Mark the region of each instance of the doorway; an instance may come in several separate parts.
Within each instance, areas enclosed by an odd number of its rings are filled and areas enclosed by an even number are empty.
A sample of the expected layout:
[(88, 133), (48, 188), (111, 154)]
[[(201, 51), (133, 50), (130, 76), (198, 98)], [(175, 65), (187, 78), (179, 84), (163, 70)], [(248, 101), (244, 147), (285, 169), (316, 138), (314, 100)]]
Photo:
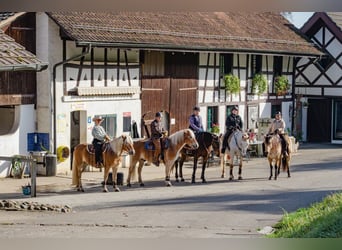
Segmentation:
[(71, 155), (70, 153), (71, 159), (70, 164), (70, 168), (72, 171), (72, 165), (73, 153), (74, 149), (78, 144), (87, 142), (87, 115), (86, 117), (87, 113), (86, 111), (81, 111), (77, 110), (79, 111), (72, 111), (70, 115), (70, 149)]

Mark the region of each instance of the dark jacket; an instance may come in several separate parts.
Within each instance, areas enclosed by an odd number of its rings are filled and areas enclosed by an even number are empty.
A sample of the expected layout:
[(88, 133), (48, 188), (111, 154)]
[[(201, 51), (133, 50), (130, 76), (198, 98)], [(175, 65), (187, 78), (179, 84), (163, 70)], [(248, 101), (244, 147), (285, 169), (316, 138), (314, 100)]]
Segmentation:
[(235, 128), (239, 128), (241, 131), (243, 127), (243, 123), (241, 117), (239, 115), (231, 114), (227, 117), (226, 121), (225, 126), (226, 124), (226, 128), (228, 131), (232, 131)]
[(155, 139), (160, 138), (162, 137), (164, 130), (162, 126), (162, 122), (159, 122), (155, 119), (156, 120), (152, 121), (151, 126), (151, 138)]

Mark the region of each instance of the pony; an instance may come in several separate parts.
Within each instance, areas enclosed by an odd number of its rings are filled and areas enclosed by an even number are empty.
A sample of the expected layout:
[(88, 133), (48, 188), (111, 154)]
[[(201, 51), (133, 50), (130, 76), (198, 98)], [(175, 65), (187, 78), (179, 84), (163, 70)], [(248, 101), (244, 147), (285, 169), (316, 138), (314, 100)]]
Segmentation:
[[(178, 131), (168, 137), (168, 148), (164, 150), (164, 157), (163, 162), (165, 166), (165, 180), (166, 186), (172, 186), (170, 179), (170, 174), (175, 161), (176, 161), (182, 148), (187, 145), (193, 149), (195, 149), (199, 147), (198, 143), (196, 139), (193, 131), (189, 129), (185, 129)], [(135, 173), (137, 162), (139, 162), (138, 173), (138, 181), (140, 186), (144, 186), (141, 175), (142, 169), (145, 161), (151, 163), (153, 159), (153, 156), (151, 151), (145, 148), (146, 139), (141, 139), (143, 140), (134, 141), (134, 147), (136, 152), (131, 158), (131, 159), (127, 181), (127, 186), (131, 187), (131, 180)]]
[[(229, 148), (231, 149), (227, 153), (228, 147), (226, 147), (226, 150), (224, 154), (221, 154), (221, 158), (220, 162), (222, 173), (220, 178), (224, 178), (225, 174), (225, 160), (228, 154), (229, 158), (230, 174), (229, 180), (233, 180), (234, 178), (233, 173), (234, 161), (233, 163), (234, 157), (235, 156), (236, 156), (239, 163), (238, 180), (242, 180), (242, 167), (243, 157), (245, 157), (247, 152), (248, 146), (249, 146), (248, 139), (249, 138), (248, 133), (245, 133), (239, 130), (240, 129), (235, 129), (228, 140)], [(223, 140), (223, 136), (221, 136), (221, 140)]]
[[(220, 144), (219, 137), (213, 133), (207, 132), (201, 132), (196, 134), (196, 139), (200, 147), (194, 150), (190, 150), (185, 147), (180, 151), (180, 157), (176, 160), (174, 165), (175, 169), (175, 174), (176, 182), (180, 182), (179, 181), (178, 177), (180, 177), (182, 182), (184, 181), (182, 169), (187, 156), (193, 156), (194, 160), (192, 178), (192, 183), (195, 183), (195, 177), (197, 166), (198, 159), (202, 156), (202, 170), (201, 177), (202, 183), (206, 183), (205, 174), (205, 170), (209, 164), (208, 159), (211, 155), (212, 149), (218, 158), (220, 155)], [(179, 176), (178, 173), (178, 164), (179, 166)]]
[[(104, 151), (102, 154), (104, 161), (103, 168), (104, 166), (104, 181), (103, 192), (108, 192), (107, 186), (107, 182), (109, 174), (110, 169), (112, 169), (112, 175), (113, 187), (116, 192), (119, 192), (120, 190), (117, 185), (117, 173), (118, 167), (121, 161), (121, 157), (124, 152), (133, 155), (135, 152), (133, 144), (133, 140), (130, 136), (122, 135), (121, 137), (115, 138), (111, 141), (104, 144)], [(72, 174), (72, 184), (76, 185), (77, 191), (85, 192), (82, 186), (81, 176), (87, 165), (92, 165), (90, 166), (96, 167), (95, 160), (95, 153), (89, 153), (88, 144), (78, 144), (74, 149), (73, 157)]]
[(269, 163), (270, 169), (270, 173), (269, 180), (271, 180), (273, 176), (273, 163), (274, 165), (274, 169), (275, 173), (274, 180), (277, 180), (277, 178), (280, 173), (280, 168), (282, 164), (283, 171), (287, 170), (288, 176), (289, 178), (290, 176), (291, 178), (290, 173), (289, 165), (291, 157), (291, 153), (287, 156), (283, 154), (282, 153), (282, 149), (281, 140), (280, 136), (276, 133), (275, 134), (271, 134), (265, 137), (264, 143), (267, 154), (267, 158)]

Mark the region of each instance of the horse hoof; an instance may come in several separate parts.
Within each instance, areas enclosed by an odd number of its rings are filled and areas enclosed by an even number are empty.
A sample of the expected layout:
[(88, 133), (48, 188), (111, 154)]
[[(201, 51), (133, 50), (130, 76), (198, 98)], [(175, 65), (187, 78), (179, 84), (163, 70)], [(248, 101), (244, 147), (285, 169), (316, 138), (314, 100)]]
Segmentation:
[(116, 192), (120, 192), (120, 189), (119, 188), (115, 188), (114, 191)]
[(204, 179), (202, 179), (202, 183), (206, 183), (208, 182)]
[(127, 185), (127, 187), (131, 187), (132, 186), (129, 182)]
[(221, 177), (222, 178), (226, 177), (222, 174)]
[(269, 180), (273, 179), (272, 178), (271, 175), (268, 179)]
[(140, 187), (144, 187), (145, 186), (144, 183), (140, 183)]
[(172, 185), (170, 182), (166, 184), (167, 187), (171, 187)]
[(196, 182), (194, 179), (190, 182), (193, 184), (197, 183)]
[(179, 181), (179, 179), (176, 179), (177, 184)]
[(182, 177), (181, 182), (184, 182), (186, 180), (183, 178)]
[(238, 180), (242, 180), (243, 179), (240, 175), (240, 177), (238, 177)]
[(104, 190), (102, 191), (107, 193), (108, 191), (108, 189), (102, 189)]
[(233, 177), (231, 177), (230, 176), (229, 181), (231, 181), (235, 178)]

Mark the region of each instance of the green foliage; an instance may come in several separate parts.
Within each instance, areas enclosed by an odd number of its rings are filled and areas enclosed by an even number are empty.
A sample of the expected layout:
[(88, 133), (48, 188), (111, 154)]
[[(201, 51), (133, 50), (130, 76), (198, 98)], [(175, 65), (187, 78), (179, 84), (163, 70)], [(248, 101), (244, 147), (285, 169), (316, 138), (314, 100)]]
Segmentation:
[(238, 77), (231, 74), (228, 74), (224, 76), (225, 90), (228, 92), (232, 94), (235, 93), (239, 93), (240, 91), (240, 79)]
[(252, 84), (251, 89), (252, 93), (255, 94), (261, 95), (263, 93), (267, 90), (267, 80), (265, 76), (261, 74), (255, 74), (252, 80)]
[(277, 95), (285, 95), (288, 91), (290, 89), (290, 85), (288, 80), (286, 76), (277, 76), (275, 79), (275, 91)]
[(336, 193), (326, 197), (322, 202), (316, 203), (308, 208), (302, 208), (291, 214), (285, 213), (282, 219), (275, 227), (276, 229), (274, 233), (268, 236), (274, 238), (342, 238), (342, 193)]
[(211, 128), (211, 132), (215, 134), (219, 134), (220, 133), (220, 129), (218, 124), (213, 124)]

